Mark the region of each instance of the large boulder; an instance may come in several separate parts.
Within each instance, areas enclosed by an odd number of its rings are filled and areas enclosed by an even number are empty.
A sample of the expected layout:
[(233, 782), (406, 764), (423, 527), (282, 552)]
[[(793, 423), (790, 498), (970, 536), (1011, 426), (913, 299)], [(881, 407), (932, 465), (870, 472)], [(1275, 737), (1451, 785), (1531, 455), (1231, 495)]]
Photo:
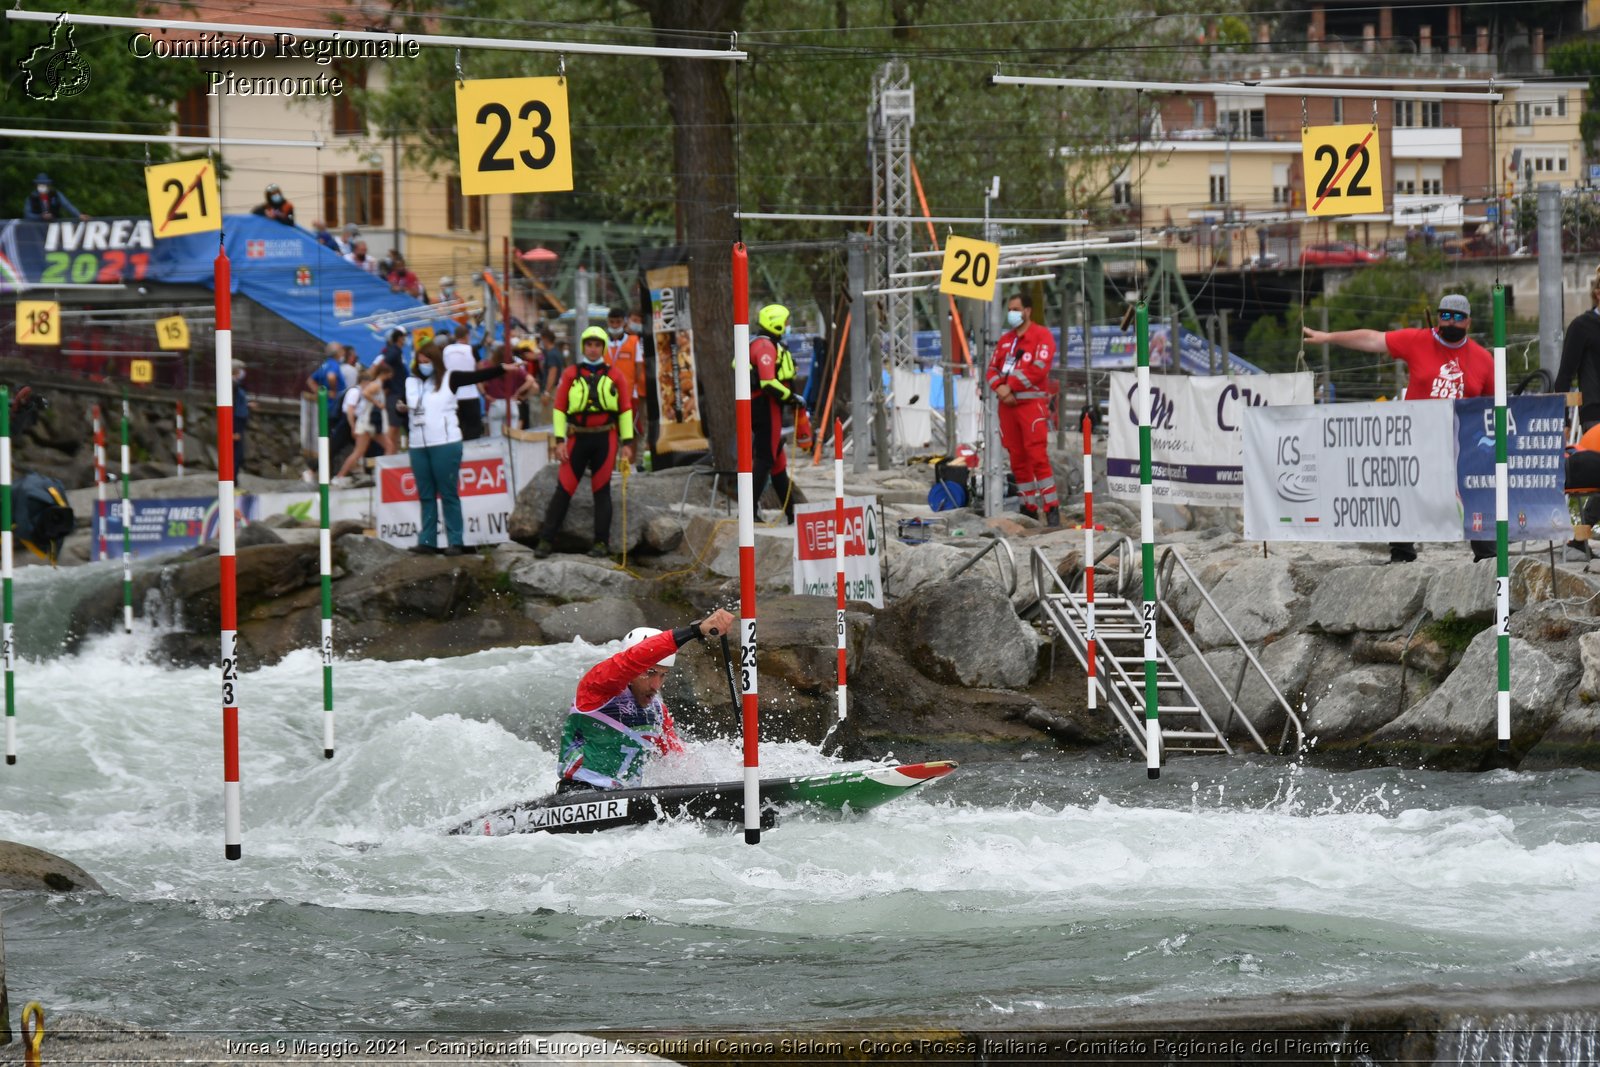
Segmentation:
[(103, 887), (90, 875), (77, 865), (40, 849), (10, 841), (0, 841), (0, 890), (65, 892), (77, 890), (104, 892)]
[[(1248, 643), (1255, 643), (1283, 634), (1290, 626), (1293, 610), (1299, 599), (1287, 560), (1279, 558), (1243, 560), (1232, 568), (1210, 592), (1211, 598), (1241, 639)], [(1233, 639), (1218, 613), (1202, 602), (1195, 612), (1194, 631), (1197, 642), (1204, 648), (1233, 643)]]
[(580, 637), (592, 644), (619, 639), (632, 629), (646, 625), (644, 613), (634, 600), (615, 597), (604, 597), (593, 601), (562, 604), (538, 614), (536, 620), (546, 639), (552, 642), (568, 642)]
[[(1526, 555), (1512, 562), (1510, 573), (1510, 592), (1511, 608), (1514, 612), (1529, 604), (1543, 600), (1576, 599), (1593, 604), (1596, 594), (1600, 592), (1600, 575), (1591, 575), (1572, 565), (1558, 565), (1552, 568), (1547, 558), (1537, 555)], [(1586, 613), (1595, 613), (1590, 608)]]
[(1600, 701), (1600, 632), (1583, 634), (1579, 636), (1578, 644), (1582, 674), (1578, 696), (1587, 701)]
[(1495, 615), (1495, 567), (1492, 561), (1478, 562), (1458, 562), (1438, 564), (1425, 593), (1424, 606), (1435, 619), (1453, 618), (1465, 621), (1492, 621)]
[[(755, 527), (754, 538), (756, 582), (759, 589), (788, 591), (792, 590), (796, 526)], [(736, 538), (719, 540), (719, 550), (715, 556), (708, 559), (707, 566), (712, 573), (725, 578), (740, 578), (740, 550)]]
[(363, 575), (384, 570), (405, 560), (408, 555), (405, 551), (378, 538), (352, 532), (337, 538), (333, 545), (335, 562), (349, 575)]
[[(668, 507), (666, 486), (648, 476), (629, 476), (625, 487), (620, 474), (613, 474), (611, 481), (612, 523), (606, 542), (613, 552), (636, 551), (644, 542), (645, 530), (650, 520)], [(531, 545), (537, 541), (549, 502), (557, 488), (560, 464), (551, 463), (541, 468), (518, 494), (509, 523), (509, 534), (512, 539)], [(553, 539), (554, 546), (563, 551), (585, 551), (594, 541), (594, 504), (589, 479), (585, 477), (580, 483), (570, 505), (562, 528)], [(675, 497), (669, 506), (676, 507)]]
[(875, 631), (931, 680), (971, 687), (1023, 688), (1034, 676), (1042, 638), (1018, 617), (1003, 589), (990, 579), (967, 576), (923, 587), (916, 597), (898, 600), (878, 616)]
[(402, 623), (425, 619), (443, 620), (464, 614), (484, 598), (485, 564), (476, 557), (416, 556), (407, 554), (380, 570), (353, 575), (334, 584), (333, 597), (335, 613), (348, 620)]
[(1309, 617), (1311, 623), (1330, 633), (1346, 634), (1358, 631), (1390, 631), (1408, 625), (1420, 611), (1434, 568), (1428, 564), (1413, 563), (1404, 565), (1339, 567), (1326, 575), (1312, 596)]
[[(1244, 654), (1236, 647), (1215, 649), (1204, 653), (1205, 665), (1192, 655), (1175, 659), (1175, 667), (1212, 718), (1232, 738), (1249, 738), (1249, 732), (1233, 713), (1228, 697), (1238, 685), (1237, 705), (1270, 748), (1276, 748), (1287, 724), (1285, 709), (1261, 675), (1245, 661)], [(1258, 661), (1291, 709), (1298, 714), (1312, 666), (1328, 641), (1310, 634), (1292, 634), (1265, 646), (1254, 648)], [(1289, 729), (1291, 745), (1295, 739), (1292, 725)]]
[[(894, 538), (886, 538), (884, 542), (883, 563), (883, 576), (885, 595), (897, 599), (910, 597), (920, 590), (939, 583), (983, 546), (984, 542), (975, 540), (953, 545), (932, 541), (920, 544), (905, 544)], [(991, 562), (986, 560), (977, 565), (990, 574), (994, 574)]]
[(541, 560), (530, 557), (513, 562), (506, 574), (513, 589), (525, 596), (563, 601), (590, 600), (605, 596), (626, 595), (638, 586), (640, 580), (605, 561), (568, 557)]
[(1401, 690), (1401, 667), (1387, 665), (1366, 665), (1334, 677), (1329, 689), (1309, 704), (1306, 726), (1307, 736), (1323, 744), (1360, 740), (1398, 716)]
[[(1370, 745), (1389, 759), (1409, 761), (1419, 758), (1430, 765), (1467, 768), (1482, 767), (1495, 760), (1497, 725), (1497, 639), (1492, 627), (1474, 638), (1455, 670), (1437, 689), (1374, 734)], [(1575, 664), (1559, 661), (1527, 640), (1511, 638), (1511, 711), (1513, 747), (1525, 750), (1538, 740), (1559, 714), (1569, 690), (1578, 679), (1579, 669)]]
[(1519, 765), (1519, 769), (1531, 770), (1564, 767), (1578, 767), (1600, 771), (1600, 704), (1580, 690), (1565, 706), (1560, 714), (1528, 752)]

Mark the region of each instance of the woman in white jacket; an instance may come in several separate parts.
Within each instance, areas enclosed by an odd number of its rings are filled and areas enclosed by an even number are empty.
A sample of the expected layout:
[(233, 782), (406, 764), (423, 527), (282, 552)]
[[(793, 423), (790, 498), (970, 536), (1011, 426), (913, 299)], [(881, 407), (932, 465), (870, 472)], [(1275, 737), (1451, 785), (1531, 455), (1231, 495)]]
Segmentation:
[(442, 503), (448, 546), (442, 552), (446, 555), (463, 555), (464, 529), (458, 482), (463, 446), (455, 389), (503, 375), (503, 363), (470, 372), (444, 370), (441, 345), (432, 341), (415, 352), (410, 375), (405, 381), (405, 409), (409, 422), (409, 455), (422, 509), (417, 544), (410, 551), (421, 554), (437, 554), (438, 509)]

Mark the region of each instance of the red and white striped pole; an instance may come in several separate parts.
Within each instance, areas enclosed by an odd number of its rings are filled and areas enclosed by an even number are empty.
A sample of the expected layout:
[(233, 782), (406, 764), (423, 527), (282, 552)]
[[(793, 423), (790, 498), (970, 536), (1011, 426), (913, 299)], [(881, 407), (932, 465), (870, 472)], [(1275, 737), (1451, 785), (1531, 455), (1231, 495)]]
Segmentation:
[(836, 574), (837, 705), (838, 713), (834, 723), (825, 734), (818, 748), (824, 746), (835, 730), (844, 723), (847, 713), (847, 668), (845, 546), (846, 539), (844, 497), (844, 468), (842, 438), (842, 422), (836, 418), (834, 429), (834, 465), (835, 499), (834, 534)]
[(104, 419), (100, 405), (93, 405), (92, 416), (96, 487), (96, 512), (99, 559), (104, 560), (108, 558), (107, 530), (108, 520), (105, 490), (106, 484), (106, 443)]
[(242, 857), (239, 743), (236, 569), (233, 430), (234, 426), (231, 344), (231, 266), (225, 251), (221, 246), (214, 262), (218, 487), (220, 583), (225, 842), (225, 859), (236, 860)]
[(742, 243), (735, 243), (732, 254), (734, 361), (738, 474), (739, 558), (741, 598), (740, 641), (744, 771), (744, 838), (749, 845), (760, 842), (759, 756), (758, 751), (759, 711), (756, 654), (756, 608), (752, 428), (748, 320), (749, 298), (747, 250)]
[(1096, 676), (1096, 644), (1094, 524), (1092, 498), (1093, 475), (1092, 420), (1086, 411), (1082, 419), (1083, 442), (1084, 529), (1085, 537), (1084, 561), (1087, 627), (1086, 643), (1087, 651), (1087, 707), (1091, 712), (1097, 709)]
[(185, 476), (184, 438), (185, 422), (183, 401), (176, 402), (175, 441), (176, 472), (179, 477)]

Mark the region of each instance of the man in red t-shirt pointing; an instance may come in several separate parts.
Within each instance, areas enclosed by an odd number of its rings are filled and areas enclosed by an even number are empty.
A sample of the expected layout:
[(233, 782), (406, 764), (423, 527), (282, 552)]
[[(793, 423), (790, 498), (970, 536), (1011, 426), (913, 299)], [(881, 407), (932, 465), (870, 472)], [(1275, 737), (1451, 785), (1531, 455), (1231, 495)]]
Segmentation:
[[(1409, 378), (1404, 400), (1448, 399), (1469, 398), (1493, 395), (1494, 367), (1492, 355), (1467, 336), (1471, 325), (1470, 303), (1464, 295), (1452, 294), (1441, 297), (1436, 326), (1385, 332), (1367, 329), (1325, 332), (1306, 327), (1303, 332), (1306, 344), (1332, 344), (1362, 352), (1388, 355), (1407, 364)], [(1414, 543), (1392, 543), (1391, 562), (1411, 562), (1417, 558)], [(1495, 556), (1493, 541), (1473, 541), (1475, 561)]]

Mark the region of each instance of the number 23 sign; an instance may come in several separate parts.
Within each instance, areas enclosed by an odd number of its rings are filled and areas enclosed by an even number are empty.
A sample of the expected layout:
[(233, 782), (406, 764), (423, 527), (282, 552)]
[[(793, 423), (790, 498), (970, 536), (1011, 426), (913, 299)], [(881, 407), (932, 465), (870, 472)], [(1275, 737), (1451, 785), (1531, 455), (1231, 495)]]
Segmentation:
[(1303, 168), (1305, 179), (1307, 212), (1313, 216), (1331, 216), (1383, 212), (1384, 206), (1380, 148), (1377, 125), (1332, 125), (1304, 128), (1302, 134)]
[(564, 79), (553, 77), (475, 80), (457, 84), (456, 101), (457, 130), (462, 192), (467, 195), (570, 191), (573, 185), (567, 90)]

